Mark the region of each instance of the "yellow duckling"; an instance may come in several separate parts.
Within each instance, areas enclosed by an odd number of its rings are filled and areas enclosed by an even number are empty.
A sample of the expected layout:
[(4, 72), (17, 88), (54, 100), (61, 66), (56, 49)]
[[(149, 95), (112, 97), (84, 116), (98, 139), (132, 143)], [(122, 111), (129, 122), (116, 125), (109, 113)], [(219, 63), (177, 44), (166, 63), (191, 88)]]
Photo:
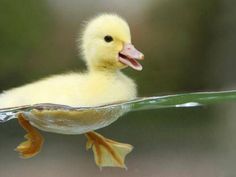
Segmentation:
[[(109, 103), (134, 99), (137, 93), (135, 82), (122, 73), (120, 70), (128, 66), (140, 71), (142, 67), (137, 60), (142, 60), (145, 56), (131, 45), (131, 39), (130, 30), (127, 22), (120, 17), (114, 14), (103, 14), (88, 22), (83, 33), (81, 41), (82, 41), (81, 50), (88, 68), (87, 73), (72, 73), (52, 76), (33, 83), (6, 91), (0, 95), (0, 108), (13, 107), (23, 105), (28, 105), (40, 103), (53, 103), (79, 107), (80, 106), (97, 106)], [(106, 166), (110, 166), (125, 167), (124, 160), (125, 156), (132, 150), (132, 146), (127, 144), (119, 143), (106, 138), (99, 134), (92, 131), (93, 132), (85, 132), (88, 139), (87, 148), (93, 148), (96, 164), (101, 167)], [(37, 154), (41, 149), (43, 142), (43, 138), (40, 134), (30, 123), (26, 118), (24, 114), (19, 113), (18, 118), (20, 125), (29, 133), (25, 136), (28, 140), (20, 144), (16, 149), (23, 158), (28, 158)]]

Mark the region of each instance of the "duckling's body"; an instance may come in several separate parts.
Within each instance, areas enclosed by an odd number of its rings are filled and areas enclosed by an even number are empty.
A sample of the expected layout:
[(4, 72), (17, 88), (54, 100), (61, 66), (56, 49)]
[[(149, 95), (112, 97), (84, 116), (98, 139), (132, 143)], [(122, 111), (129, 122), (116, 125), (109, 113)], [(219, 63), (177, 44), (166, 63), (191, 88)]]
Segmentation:
[(113, 72), (112, 73), (104, 71), (95, 71), (97, 72), (77, 73), (72, 73), (52, 76), (30, 84), (17, 88), (12, 89), (7, 91), (0, 95), (0, 106), (1, 108), (35, 104), (40, 103), (51, 103), (68, 105), (73, 106), (96, 106), (109, 103), (133, 99), (136, 97), (136, 86), (133, 80), (132, 80), (119, 71)]
[(85, 61), (89, 70), (85, 73), (73, 73), (53, 76), (24, 86), (6, 91), (0, 95), (0, 108), (41, 103), (55, 103), (73, 106), (95, 106), (120, 101), (134, 99), (137, 93), (134, 81), (122, 74), (120, 70), (128, 66), (140, 71), (142, 67), (136, 60), (143, 59), (143, 54), (136, 50), (131, 43), (131, 37), (128, 24), (123, 19), (116, 15), (112, 14), (103, 14), (90, 21), (87, 25), (82, 36), (82, 43), (80, 47)]
[[(94, 106), (127, 100), (134, 99), (137, 93), (135, 82), (123, 74), (120, 70), (128, 66), (140, 71), (142, 67), (137, 60), (143, 59), (143, 54), (136, 49), (131, 43), (131, 37), (129, 27), (127, 23), (117, 15), (111, 14), (104, 14), (95, 18), (88, 23), (83, 33), (81, 49), (83, 54), (83, 58), (87, 64), (88, 70), (86, 73), (74, 73), (58, 75), (49, 77), (33, 83), (6, 91), (0, 95), (0, 108), (12, 107), (24, 105), (28, 105), (40, 103), (53, 103), (79, 107), (80, 106)], [(132, 146), (127, 144), (115, 142), (102, 136), (92, 131), (98, 127), (94, 127), (94, 129), (89, 129), (85, 132), (88, 139), (86, 149), (92, 148), (95, 156), (95, 161), (98, 166), (110, 166), (125, 167), (124, 160), (126, 155), (132, 150)], [(41, 149), (43, 142), (43, 138), (37, 130), (31, 125), (41, 128), (29, 120), (26, 113), (18, 113), (18, 119), (19, 123), (27, 132), (26, 136), (27, 140), (19, 145), (16, 149), (23, 158), (30, 158), (37, 154)], [(94, 117), (81, 120), (82, 124), (89, 126), (95, 122), (90, 119), (97, 119), (94, 113)], [(60, 113), (60, 109), (56, 114), (58, 119), (58, 126), (63, 125), (67, 120), (58, 118), (65, 115)], [(45, 127), (43, 116), (39, 122)], [(44, 114), (44, 112), (39, 111), (39, 114)], [(101, 114), (99, 119), (104, 119)], [(80, 119), (80, 117), (75, 118)], [(76, 128), (81, 128), (81, 126)]]

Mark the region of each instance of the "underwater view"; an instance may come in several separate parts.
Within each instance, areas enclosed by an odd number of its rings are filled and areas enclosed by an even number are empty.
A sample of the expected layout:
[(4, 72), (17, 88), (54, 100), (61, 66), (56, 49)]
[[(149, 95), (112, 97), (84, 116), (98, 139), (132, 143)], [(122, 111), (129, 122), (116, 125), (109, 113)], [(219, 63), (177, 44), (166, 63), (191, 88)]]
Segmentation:
[[(236, 69), (235, 51), (236, 41), (236, 3), (228, 0), (178, 0), (165, 0), (95, 1), (69, 0), (5, 1), (0, 1), (0, 32), (0, 82), (0, 177), (53, 177), (74, 177), (79, 176), (116, 177), (120, 176), (139, 177), (236, 177)], [(12, 89), (20, 86), (24, 86), (19, 89)], [(113, 78), (112, 73), (115, 77), (114, 81), (110, 82)], [(24, 85), (28, 83), (36, 84)]]

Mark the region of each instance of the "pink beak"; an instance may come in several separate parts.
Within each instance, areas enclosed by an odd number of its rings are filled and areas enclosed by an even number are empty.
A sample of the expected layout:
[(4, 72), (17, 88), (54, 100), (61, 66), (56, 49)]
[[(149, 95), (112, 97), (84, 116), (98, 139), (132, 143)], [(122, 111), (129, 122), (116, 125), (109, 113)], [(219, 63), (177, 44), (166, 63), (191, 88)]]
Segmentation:
[(120, 62), (129, 66), (136, 70), (141, 71), (142, 69), (142, 65), (136, 60), (144, 60), (144, 55), (133, 46), (132, 44), (128, 43), (126, 45), (125, 43), (123, 48), (119, 53), (119, 60)]

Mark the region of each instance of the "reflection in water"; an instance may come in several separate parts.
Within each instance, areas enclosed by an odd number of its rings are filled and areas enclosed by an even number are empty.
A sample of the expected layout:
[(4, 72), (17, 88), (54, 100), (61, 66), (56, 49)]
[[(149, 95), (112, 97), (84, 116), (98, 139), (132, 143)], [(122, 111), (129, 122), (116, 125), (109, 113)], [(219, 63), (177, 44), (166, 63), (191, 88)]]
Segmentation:
[(177, 104), (176, 107), (191, 107), (200, 106), (202, 105), (196, 102), (187, 102), (189, 103)]

